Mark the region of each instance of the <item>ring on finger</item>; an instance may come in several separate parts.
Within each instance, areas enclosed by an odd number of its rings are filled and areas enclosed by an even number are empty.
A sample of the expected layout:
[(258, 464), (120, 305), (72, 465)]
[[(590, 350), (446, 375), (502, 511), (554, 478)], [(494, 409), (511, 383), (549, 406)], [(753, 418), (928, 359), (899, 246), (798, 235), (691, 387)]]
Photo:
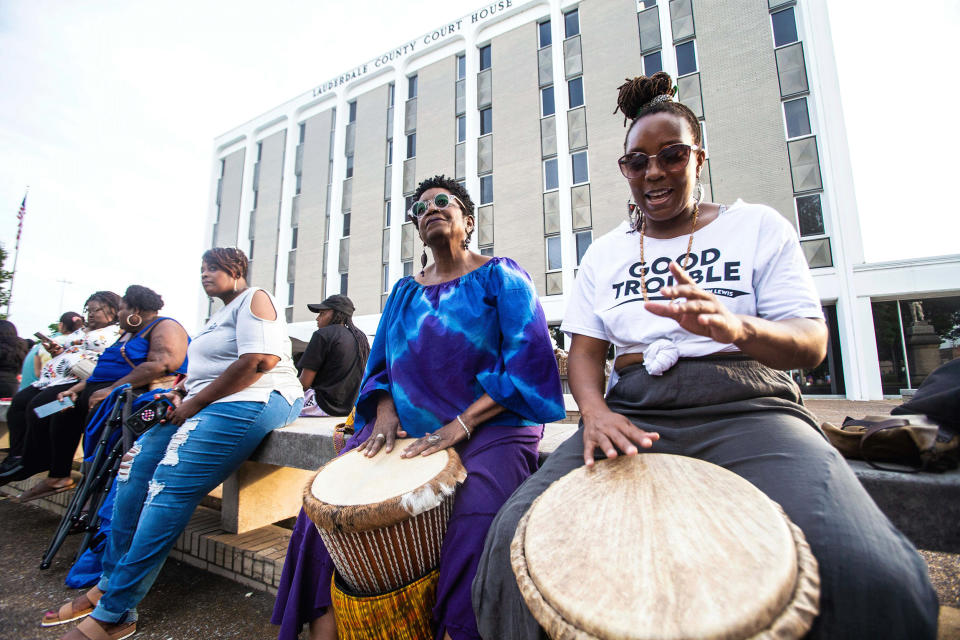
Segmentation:
[(427, 442), (431, 444), (435, 444), (441, 440), (441, 436), (440, 436), (436, 434), (432, 434), (426, 438)]
[(375, 437), (376, 440), (385, 440), (386, 438), (385, 434), (382, 433), (378, 433)]

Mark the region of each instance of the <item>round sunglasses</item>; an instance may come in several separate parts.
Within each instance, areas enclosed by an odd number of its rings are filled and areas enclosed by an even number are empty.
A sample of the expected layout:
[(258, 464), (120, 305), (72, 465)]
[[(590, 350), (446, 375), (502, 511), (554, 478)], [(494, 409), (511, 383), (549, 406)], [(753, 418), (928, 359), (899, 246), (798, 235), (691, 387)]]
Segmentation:
[(680, 143), (666, 146), (653, 156), (640, 152), (626, 153), (617, 160), (622, 173), (628, 179), (638, 178), (646, 172), (650, 164), (651, 158), (655, 158), (660, 169), (666, 172), (676, 172), (685, 168), (693, 150), (699, 150), (699, 147)]
[[(437, 193), (432, 201), (436, 209), (441, 210), (446, 208), (450, 205), (451, 201), (455, 201), (464, 212), (466, 209), (462, 202), (454, 195), (443, 193)], [(408, 212), (411, 218), (418, 219), (426, 214), (430, 200), (423, 200), (413, 203)]]

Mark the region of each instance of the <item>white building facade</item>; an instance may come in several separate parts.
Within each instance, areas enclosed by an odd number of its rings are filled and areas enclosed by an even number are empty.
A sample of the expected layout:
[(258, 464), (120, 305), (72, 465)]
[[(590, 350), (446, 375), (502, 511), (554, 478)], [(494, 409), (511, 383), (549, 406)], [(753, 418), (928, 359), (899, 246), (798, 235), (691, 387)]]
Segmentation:
[(497, 0), (413, 38), (216, 138), (212, 167), (207, 246), (238, 246), (251, 256), (250, 282), (272, 291), (285, 308), (292, 335), (306, 340), (316, 326), (306, 306), (334, 293), (347, 293), (357, 305), (356, 323), (373, 335), (387, 294), (396, 280), (419, 269), (421, 248), (413, 226), (404, 220), (409, 196), (422, 179), (442, 172), (463, 182), (477, 204), (476, 251), (515, 258), (533, 277), (550, 325), (560, 324), (581, 256), (590, 242), (624, 220), (629, 192), (615, 164), (624, 140), (623, 119), (610, 115), (622, 78), (662, 70), (676, 78), (680, 99), (700, 117), (709, 156), (703, 177), (709, 200), (729, 203), (736, 199), (771, 204), (795, 226), (815, 279), (831, 332), (830, 356), (818, 369), (794, 372), (808, 393), (872, 400), (917, 386), (934, 365), (958, 355), (960, 312), (960, 254), (876, 265), (865, 262), (825, 0), (670, 0)]

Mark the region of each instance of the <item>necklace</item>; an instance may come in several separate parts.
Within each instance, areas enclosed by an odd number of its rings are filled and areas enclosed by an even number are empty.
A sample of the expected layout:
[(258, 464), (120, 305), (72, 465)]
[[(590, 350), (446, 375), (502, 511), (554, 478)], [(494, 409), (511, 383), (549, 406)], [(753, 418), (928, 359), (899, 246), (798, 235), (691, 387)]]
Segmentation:
[[(647, 268), (644, 256), (644, 243), (645, 221), (645, 216), (641, 219), (640, 234), (640, 261), (643, 265), (640, 278), (641, 290), (644, 302), (649, 302), (646, 285), (646, 277)], [(681, 268), (685, 270), (689, 262), (690, 255), (699, 212), (699, 202), (695, 202), (691, 230), (686, 251)]]

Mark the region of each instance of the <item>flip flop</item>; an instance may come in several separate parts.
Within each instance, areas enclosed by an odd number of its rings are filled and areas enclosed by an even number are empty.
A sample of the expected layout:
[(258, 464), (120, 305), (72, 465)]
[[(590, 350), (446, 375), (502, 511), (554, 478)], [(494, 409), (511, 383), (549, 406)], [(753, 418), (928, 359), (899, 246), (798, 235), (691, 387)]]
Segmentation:
[(70, 490), (76, 487), (76, 482), (71, 479), (70, 484), (61, 487), (49, 488), (45, 488), (39, 484), (23, 492), (18, 498), (18, 502), (23, 503), (46, 497)]
[(123, 640), (130, 637), (136, 633), (136, 622), (131, 622), (117, 628), (113, 632), (108, 632), (101, 627), (94, 619), (88, 617), (82, 621), (77, 627), (61, 639), (62, 640), (75, 632), (79, 632), (82, 637), (87, 640)]
[(51, 610), (46, 612), (41, 623), (41, 627), (48, 627), (55, 626), (83, 618), (89, 615), (94, 609), (99, 600), (103, 594), (96, 585), (84, 594), (90, 606), (79, 609), (75, 609), (73, 604), (75, 599), (68, 602), (55, 611)]

